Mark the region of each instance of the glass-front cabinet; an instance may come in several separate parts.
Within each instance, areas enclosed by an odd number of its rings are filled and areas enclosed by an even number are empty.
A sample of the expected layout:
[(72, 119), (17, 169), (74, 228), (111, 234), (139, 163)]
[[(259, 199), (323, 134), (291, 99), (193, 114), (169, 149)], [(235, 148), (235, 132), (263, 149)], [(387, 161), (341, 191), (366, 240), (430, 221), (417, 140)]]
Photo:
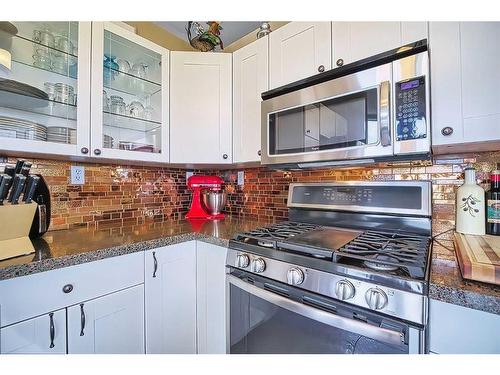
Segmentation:
[(168, 101), (168, 50), (142, 38), (112, 23), (106, 22), (93, 22), (92, 27), (92, 102), (91, 110), (92, 126), (91, 132), (92, 156), (110, 159), (118, 159), (168, 162)]
[(11, 39), (11, 71), (0, 78), (0, 150), (12, 153), (28, 153), (62, 155), (81, 155), (81, 148), (90, 148), (90, 100), (91, 22), (12, 22), (13, 27), (9, 35)]

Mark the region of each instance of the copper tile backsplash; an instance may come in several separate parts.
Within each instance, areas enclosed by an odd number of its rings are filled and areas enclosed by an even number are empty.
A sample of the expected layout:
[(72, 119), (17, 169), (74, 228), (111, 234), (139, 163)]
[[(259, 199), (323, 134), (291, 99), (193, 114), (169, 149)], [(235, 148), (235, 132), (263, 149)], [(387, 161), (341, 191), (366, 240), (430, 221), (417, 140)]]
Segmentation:
[[(186, 170), (174, 168), (144, 167), (120, 165), (80, 163), (34, 159), (27, 159), (33, 162), (32, 173), (39, 173), (43, 175), (50, 187), (52, 202), (52, 218), (50, 230), (56, 230), (84, 226), (99, 228), (106, 228), (182, 219), (190, 204), (190, 192), (186, 187)], [(225, 188), (228, 193), (227, 213), (234, 215), (254, 217), (260, 220), (284, 220), (287, 216), (286, 202), (289, 182), (302, 182), (369, 180), (433, 180), (433, 229), (435, 235), (454, 227), (454, 202), (456, 189), (463, 181), (463, 168), (468, 164), (473, 164), (478, 169), (478, 179), (486, 183), (487, 175), (500, 161), (500, 152), (457, 156), (452, 159), (436, 158), (432, 166), (420, 167), (399, 167), (307, 170), (298, 172), (273, 171), (263, 168), (238, 169), (245, 172), (244, 187), (237, 186), (237, 170), (217, 170), (198, 172), (222, 175), (226, 183)], [(70, 166), (76, 164), (85, 166), (85, 185), (70, 185)], [(7, 162), (15, 164), (15, 158), (4, 158), (0, 168)], [(450, 238), (450, 233), (446, 233), (442, 239)]]

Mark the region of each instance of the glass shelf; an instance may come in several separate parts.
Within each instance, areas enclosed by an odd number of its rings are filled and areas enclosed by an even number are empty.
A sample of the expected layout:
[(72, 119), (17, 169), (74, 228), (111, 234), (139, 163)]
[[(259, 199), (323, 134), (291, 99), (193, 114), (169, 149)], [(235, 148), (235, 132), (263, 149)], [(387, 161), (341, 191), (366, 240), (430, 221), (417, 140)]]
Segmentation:
[(134, 130), (143, 132), (147, 132), (154, 131), (162, 127), (160, 122), (122, 115), (112, 113), (104, 111), (103, 114), (103, 125), (117, 128)]
[(50, 100), (31, 97), (31, 96), (8, 92), (4, 91), (0, 91), (0, 107), (14, 109), (36, 114), (59, 118), (70, 120), (77, 120), (77, 105), (67, 104)]
[(109, 89), (137, 97), (141, 97), (149, 95), (153, 95), (161, 91), (161, 84), (126, 73), (115, 69), (103, 67), (104, 70), (107, 70), (111, 73), (108, 75), (114, 77), (108, 82), (104, 81), (104, 85), (105, 89)]

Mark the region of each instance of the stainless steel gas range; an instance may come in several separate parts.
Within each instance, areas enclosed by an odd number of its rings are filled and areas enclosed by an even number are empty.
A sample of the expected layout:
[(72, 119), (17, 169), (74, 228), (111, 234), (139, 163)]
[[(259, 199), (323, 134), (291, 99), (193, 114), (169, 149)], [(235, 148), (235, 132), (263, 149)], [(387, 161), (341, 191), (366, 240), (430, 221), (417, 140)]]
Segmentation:
[(428, 287), (431, 247), (431, 185), (428, 181), (359, 182), (291, 184), (288, 197), (289, 221), (239, 234), (231, 241), (227, 258), (228, 330), (228, 353), (424, 353), (426, 345), (426, 330), (428, 315)]

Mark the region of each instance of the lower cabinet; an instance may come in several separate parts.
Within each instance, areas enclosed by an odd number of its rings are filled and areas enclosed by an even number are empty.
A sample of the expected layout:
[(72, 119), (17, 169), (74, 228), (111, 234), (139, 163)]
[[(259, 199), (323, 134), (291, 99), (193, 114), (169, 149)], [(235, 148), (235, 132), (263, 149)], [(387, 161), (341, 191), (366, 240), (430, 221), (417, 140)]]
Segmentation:
[(139, 285), (124, 290), (72, 306), (67, 309), (68, 353), (73, 354), (140, 354), (145, 352), (144, 341), (144, 285)]
[(197, 322), (198, 354), (226, 354), (226, 306), (225, 301), (226, 297), (225, 284), (225, 269), (227, 250), (226, 248), (199, 241), (197, 243)]
[(66, 353), (66, 311), (63, 309), (20, 322), (0, 329), (0, 354), (62, 354)]
[(500, 316), (493, 314), (431, 299), (429, 309), (429, 351), (433, 353), (444, 354), (500, 354)]
[(196, 241), (191, 241), (146, 251), (145, 256), (145, 300), (146, 322), (146, 353), (193, 354), (197, 353), (196, 328)]

